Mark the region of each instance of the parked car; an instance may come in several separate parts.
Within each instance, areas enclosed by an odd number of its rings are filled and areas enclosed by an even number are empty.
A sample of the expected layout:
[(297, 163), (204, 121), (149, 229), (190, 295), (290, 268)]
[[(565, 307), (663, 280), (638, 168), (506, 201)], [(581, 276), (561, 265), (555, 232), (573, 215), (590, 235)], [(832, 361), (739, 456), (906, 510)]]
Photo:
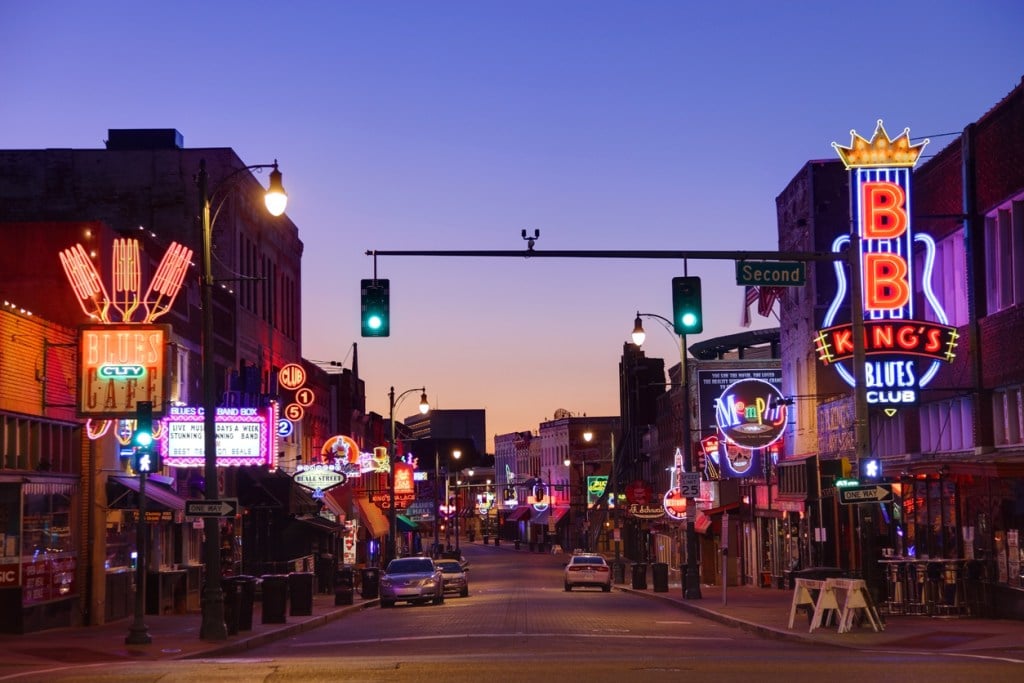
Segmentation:
[(441, 570), (444, 583), (444, 592), (449, 593), (458, 593), (460, 597), (468, 597), (469, 593), (468, 576), (468, 568), (462, 566), (458, 560), (452, 559), (441, 559), (434, 562)]
[(442, 559), (450, 559), (457, 560), (464, 569), (468, 569), (469, 565), (468, 561), (461, 552), (461, 550), (447, 550), (441, 552), (440, 557)]
[(564, 573), (564, 591), (571, 591), (573, 587), (586, 586), (599, 587), (605, 592), (609, 592), (611, 588), (611, 570), (604, 557), (597, 554), (574, 554), (565, 566)]
[(379, 587), (379, 599), (381, 608), (392, 607), (396, 602), (423, 603), (443, 604), (444, 599), (444, 580), (440, 569), (430, 557), (405, 557), (391, 560), (380, 578)]

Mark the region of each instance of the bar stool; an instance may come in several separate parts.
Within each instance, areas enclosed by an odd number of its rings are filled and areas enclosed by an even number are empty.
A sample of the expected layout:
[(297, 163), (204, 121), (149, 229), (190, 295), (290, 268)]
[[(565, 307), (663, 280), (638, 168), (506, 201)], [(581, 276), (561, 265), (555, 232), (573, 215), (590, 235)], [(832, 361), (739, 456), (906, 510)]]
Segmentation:
[(923, 615), (927, 613), (927, 608), (926, 595), (924, 589), (924, 566), (914, 562), (908, 562), (906, 565), (906, 580), (907, 596), (905, 604), (905, 614), (910, 615)]
[(905, 601), (905, 596), (904, 583), (906, 579), (906, 574), (904, 565), (894, 562), (888, 563), (888, 593), (885, 605), (888, 614), (892, 615), (899, 614), (903, 614), (906, 606)]
[(925, 567), (924, 590), (925, 599), (927, 607), (927, 614), (934, 616), (945, 609), (942, 603), (943, 597), (943, 583), (944, 577), (943, 564), (939, 562), (928, 562)]

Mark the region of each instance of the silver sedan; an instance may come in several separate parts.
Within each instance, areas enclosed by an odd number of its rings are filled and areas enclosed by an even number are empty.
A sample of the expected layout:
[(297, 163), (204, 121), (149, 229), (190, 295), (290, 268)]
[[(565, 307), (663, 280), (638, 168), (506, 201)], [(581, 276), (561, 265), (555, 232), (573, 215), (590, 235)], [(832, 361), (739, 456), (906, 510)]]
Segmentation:
[(396, 602), (423, 603), (443, 604), (444, 599), (444, 583), (441, 571), (432, 559), (425, 557), (408, 557), (391, 560), (380, 578), (379, 595), (381, 608), (392, 607)]

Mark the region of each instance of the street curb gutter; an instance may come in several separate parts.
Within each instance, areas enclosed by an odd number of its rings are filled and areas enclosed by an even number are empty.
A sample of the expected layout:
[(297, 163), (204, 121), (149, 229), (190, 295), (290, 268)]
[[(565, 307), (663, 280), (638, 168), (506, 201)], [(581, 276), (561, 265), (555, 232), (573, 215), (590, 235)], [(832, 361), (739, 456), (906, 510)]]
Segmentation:
[(185, 654), (175, 658), (183, 660), (212, 658), (241, 653), (257, 647), (323, 626), (348, 614), (372, 607), (378, 603), (378, 599), (372, 599), (358, 605), (348, 606), (309, 618), (303, 621), (287, 624), (283, 624), (278, 628), (231, 642), (214, 645), (202, 651)]

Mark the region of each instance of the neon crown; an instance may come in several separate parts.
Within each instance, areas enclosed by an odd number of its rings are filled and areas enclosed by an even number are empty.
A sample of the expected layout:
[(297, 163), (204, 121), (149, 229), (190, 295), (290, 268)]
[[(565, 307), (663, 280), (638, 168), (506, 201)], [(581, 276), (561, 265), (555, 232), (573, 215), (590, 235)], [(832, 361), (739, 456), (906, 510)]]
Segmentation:
[(849, 147), (844, 147), (835, 142), (831, 144), (840, 157), (847, 169), (856, 168), (904, 167), (912, 168), (918, 160), (924, 147), (928, 144), (929, 140), (925, 139), (917, 145), (910, 144), (909, 128), (905, 128), (897, 138), (891, 139), (884, 128), (882, 120), (878, 119), (872, 139), (870, 141), (857, 134), (855, 130), (851, 130), (851, 143)]

